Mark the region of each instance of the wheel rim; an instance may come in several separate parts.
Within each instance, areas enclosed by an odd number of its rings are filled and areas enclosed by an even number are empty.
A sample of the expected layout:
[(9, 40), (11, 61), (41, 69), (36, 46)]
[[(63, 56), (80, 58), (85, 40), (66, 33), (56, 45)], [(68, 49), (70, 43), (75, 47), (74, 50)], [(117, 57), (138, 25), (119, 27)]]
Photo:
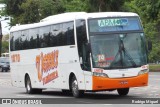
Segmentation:
[(76, 80), (74, 80), (72, 84), (72, 90), (75, 96), (78, 92), (78, 84)]

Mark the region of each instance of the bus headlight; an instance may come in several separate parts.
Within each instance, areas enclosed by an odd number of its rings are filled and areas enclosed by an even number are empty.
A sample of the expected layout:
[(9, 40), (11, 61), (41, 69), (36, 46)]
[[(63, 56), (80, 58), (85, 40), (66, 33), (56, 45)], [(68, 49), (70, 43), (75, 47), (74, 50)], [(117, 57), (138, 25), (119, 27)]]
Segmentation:
[(139, 75), (141, 75), (149, 72), (149, 69), (143, 69), (145, 70), (141, 70), (138, 74)]
[(91, 75), (95, 76), (104, 77), (108, 77), (108, 75), (104, 73), (93, 72), (93, 74)]

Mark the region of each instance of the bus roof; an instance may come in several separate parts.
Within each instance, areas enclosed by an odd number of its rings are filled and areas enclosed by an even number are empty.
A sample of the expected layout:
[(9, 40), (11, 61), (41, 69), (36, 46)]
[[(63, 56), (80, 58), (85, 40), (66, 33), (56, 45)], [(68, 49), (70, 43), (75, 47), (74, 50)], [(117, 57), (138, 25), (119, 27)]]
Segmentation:
[(64, 13), (50, 16), (43, 19), (38, 23), (36, 23), (21, 25), (13, 26), (10, 31), (11, 32), (23, 30), (31, 28), (41, 27), (42, 26), (46, 26), (52, 24), (59, 23), (63, 22), (72, 21), (75, 19), (79, 19), (81, 18), (85, 19), (92, 18), (109, 17), (119, 17), (134, 16), (139, 16), (135, 13), (127, 12), (104, 12), (94, 13), (78, 12), (70, 12), (68, 13)]

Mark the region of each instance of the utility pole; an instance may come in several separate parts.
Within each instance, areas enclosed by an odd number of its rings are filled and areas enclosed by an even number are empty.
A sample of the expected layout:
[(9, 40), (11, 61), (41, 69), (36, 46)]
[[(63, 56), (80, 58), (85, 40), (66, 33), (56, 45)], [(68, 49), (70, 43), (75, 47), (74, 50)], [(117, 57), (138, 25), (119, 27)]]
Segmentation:
[(0, 56), (1, 58), (2, 48), (2, 40), (3, 34), (2, 36), (2, 31), (1, 20), (0, 23)]

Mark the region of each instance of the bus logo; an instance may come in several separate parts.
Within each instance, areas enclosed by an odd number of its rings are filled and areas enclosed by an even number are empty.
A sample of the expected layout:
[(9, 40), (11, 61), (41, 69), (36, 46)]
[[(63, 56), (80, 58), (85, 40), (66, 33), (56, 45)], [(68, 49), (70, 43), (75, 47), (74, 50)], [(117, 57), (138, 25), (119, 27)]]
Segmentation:
[(126, 74), (122, 74), (122, 77), (126, 76), (124, 75)]
[(36, 67), (38, 75), (38, 79), (40, 83), (42, 80), (43, 84), (46, 84), (55, 79), (58, 77), (58, 69), (57, 71), (58, 63), (58, 55), (59, 51), (58, 50), (54, 50), (56, 51), (53, 51), (49, 53), (45, 54), (42, 52), (41, 53), (41, 54), (36, 56)]

